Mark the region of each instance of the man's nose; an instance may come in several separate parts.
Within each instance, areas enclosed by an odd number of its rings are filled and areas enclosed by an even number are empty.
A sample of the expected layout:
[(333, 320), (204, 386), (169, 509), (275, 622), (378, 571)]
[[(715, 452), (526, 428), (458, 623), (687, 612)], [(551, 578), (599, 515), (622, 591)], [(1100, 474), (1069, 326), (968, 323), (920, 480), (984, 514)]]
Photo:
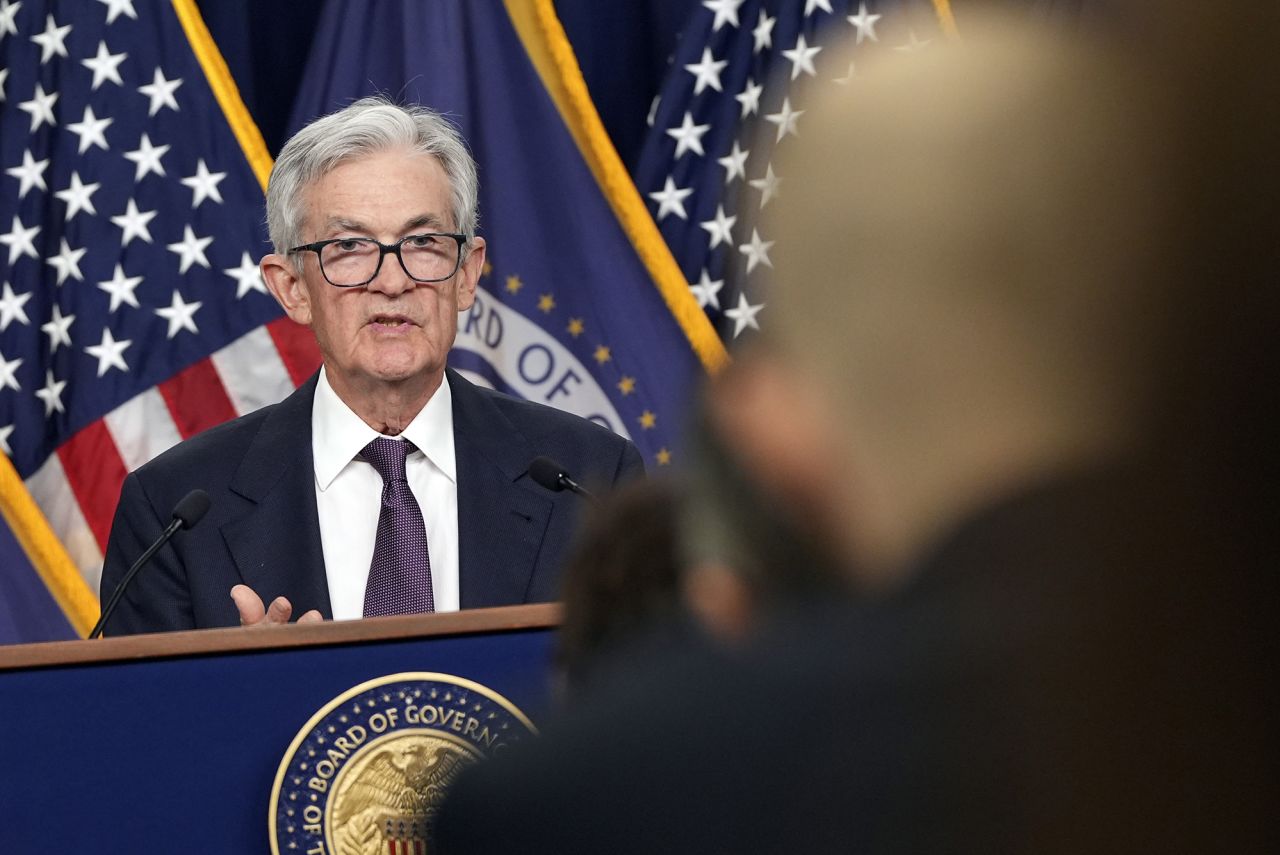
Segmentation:
[(366, 285), (366, 289), (383, 293), (389, 296), (394, 296), (413, 289), (417, 283), (407, 274), (396, 253), (388, 252), (383, 257), (382, 263), (375, 277)]

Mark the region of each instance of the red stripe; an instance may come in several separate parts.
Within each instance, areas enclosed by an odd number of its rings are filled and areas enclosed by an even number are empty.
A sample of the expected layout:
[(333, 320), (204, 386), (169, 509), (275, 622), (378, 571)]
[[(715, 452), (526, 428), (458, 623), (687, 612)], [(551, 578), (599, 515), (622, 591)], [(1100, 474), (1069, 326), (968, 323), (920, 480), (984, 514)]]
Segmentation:
[(185, 439), (209, 428), (235, 418), (237, 414), (211, 360), (206, 358), (192, 365), (158, 386), (180, 435)]
[(309, 329), (285, 317), (269, 323), (266, 327), (271, 336), (294, 385), (299, 386), (308, 379), (321, 365), (321, 356), (313, 335)]
[(100, 419), (81, 430), (59, 448), (57, 452), (72, 491), (101, 550), (105, 553), (107, 541), (123, 481), (127, 474), (125, 465), (104, 422)]

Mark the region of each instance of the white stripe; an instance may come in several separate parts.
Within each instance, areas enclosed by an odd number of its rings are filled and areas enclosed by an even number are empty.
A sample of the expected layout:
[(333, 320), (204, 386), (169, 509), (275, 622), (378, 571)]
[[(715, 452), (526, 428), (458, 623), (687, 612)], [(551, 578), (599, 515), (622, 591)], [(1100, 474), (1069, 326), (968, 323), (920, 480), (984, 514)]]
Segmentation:
[(212, 355), (211, 360), (237, 413), (242, 415), (282, 400), (290, 394), (295, 388), (270, 334), (265, 327), (259, 327)]
[(127, 471), (132, 472), (159, 454), (180, 442), (182, 438), (169, 410), (168, 406), (158, 388), (153, 387), (135, 397), (106, 415), (103, 420), (118, 449)]
[(44, 514), (54, 532), (65, 548), (92, 591), (97, 593), (101, 575), (103, 556), (70, 486), (59, 457), (54, 453), (25, 483), (34, 500)]

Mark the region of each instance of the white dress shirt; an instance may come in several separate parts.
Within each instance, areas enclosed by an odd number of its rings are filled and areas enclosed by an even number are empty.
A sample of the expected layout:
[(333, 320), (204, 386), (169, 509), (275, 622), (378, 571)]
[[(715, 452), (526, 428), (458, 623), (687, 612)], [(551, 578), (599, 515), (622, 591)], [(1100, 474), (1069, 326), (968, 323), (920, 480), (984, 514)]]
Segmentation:
[[(333, 617), (340, 620), (362, 617), (366, 585), (373, 554), (381, 502), (382, 478), (373, 467), (359, 456), (362, 449), (380, 435), (357, 416), (334, 392), (322, 367), (314, 398), (312, 417), (312, 445), (318, 515)], [(409, 439), (419, 450), (407, 456), (406, 478), (423, 514), (427, 536), (435, 607), (438, 612), (459, 610), (459, 548), (456, 469), (451, 394), (446, 378), (425, 406), (397, 439)]]

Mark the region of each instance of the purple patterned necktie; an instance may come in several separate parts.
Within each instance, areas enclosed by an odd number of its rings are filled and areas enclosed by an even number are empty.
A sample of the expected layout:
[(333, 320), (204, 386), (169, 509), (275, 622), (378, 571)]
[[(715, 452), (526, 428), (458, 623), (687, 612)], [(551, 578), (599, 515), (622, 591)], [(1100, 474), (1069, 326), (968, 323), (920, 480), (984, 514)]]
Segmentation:
[(415, 448), (410, 442), (379, 437), (363, 448), (363, 456), (378, 472), (384, 481), (374, 550), (365, 593), (363, 612), (365, 617), (430, 612), (435, 611), (426, 531), (422, 513), (406, 479), (406, 458)]

